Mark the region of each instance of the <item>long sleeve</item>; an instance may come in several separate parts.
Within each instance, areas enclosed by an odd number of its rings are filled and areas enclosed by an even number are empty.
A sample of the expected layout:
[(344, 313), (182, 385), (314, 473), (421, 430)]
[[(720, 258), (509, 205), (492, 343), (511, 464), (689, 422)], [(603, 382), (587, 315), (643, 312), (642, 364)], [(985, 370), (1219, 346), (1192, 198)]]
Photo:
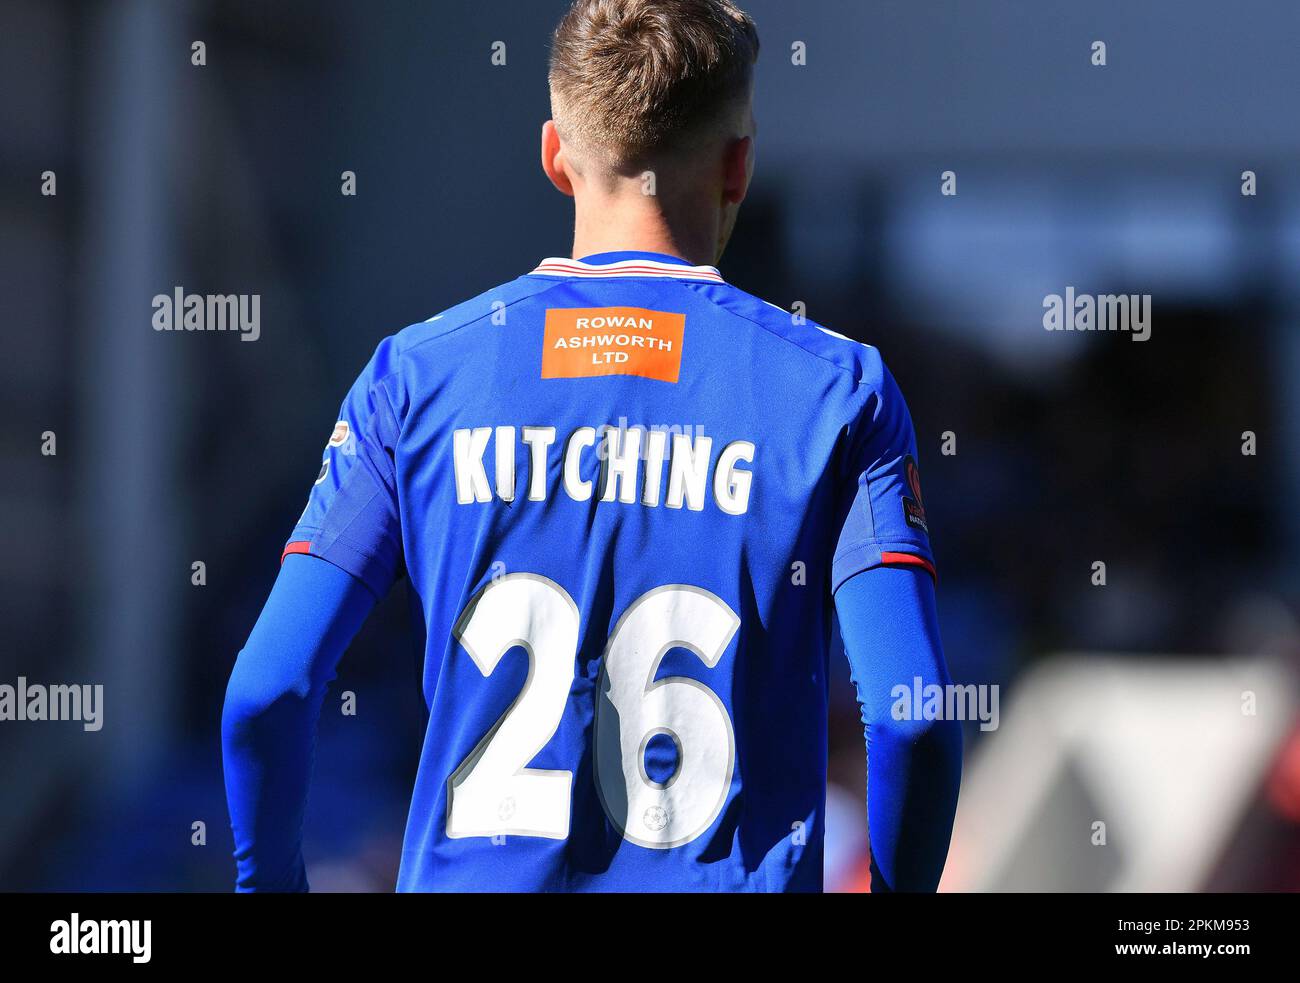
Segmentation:
[(308, 889), (301, 847), (303, 818), (314, 754), (316, 728), (324, 696), (342, 654), (376, 602), (374, 595), (361, 581), (331, 563), (317, 557), (293, 554), (287, 556), (264, 608), (236, 662), (227, 688), (222, 721), (223, 758), (226, 792), (234, 836), (238, 891), (304, 891)]
[(935, 891), (945, 863), (957, 801), (961, 769), (961, 729), (958, 721), (916, 719), (918, 714), (908, 714), (909, 719), (895, 719), (896, 686), (911, 692), (918, 678), (921, 686), (951, 683), (941, 649), (932, 578), (918, 566), (904, 567), (877, 567), (853, 576), (836, 591), (835, 604), (864, 722), (868, 757), (868, 809), (873, 891)]

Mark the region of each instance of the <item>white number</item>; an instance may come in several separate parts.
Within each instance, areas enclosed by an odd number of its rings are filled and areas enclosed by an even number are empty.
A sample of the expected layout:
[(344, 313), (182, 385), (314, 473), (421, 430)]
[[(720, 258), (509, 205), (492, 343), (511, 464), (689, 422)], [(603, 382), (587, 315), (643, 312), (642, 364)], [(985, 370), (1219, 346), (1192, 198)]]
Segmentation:
[[(693, 840), (710, 826), (723, 806), (732, 778), (735, 756), (733, 726), (720, 699), (699, 681), (679, 676), (654, 679), (666, 651), (678, 646), (690, 649), (710, 668), (715, 667), (739, 625), (738, 618), (720, 598), (699, 588), (674, 585), (651, 590), (633, 603), (616, 626), (604, 656), (595, 721), (596, 776), (599, 795), (607, 814), (628, 840), (646, 847), (667, 849)], [(644, 761), (647, 742), (656, 734), (666, 734), (676, 744), (677, 768), (666, 782), (654, 782), (645, 772)]]
[(517, 698), (449, 779), (447, 835), (454, 838), (511, 834), (563, 839), (568, 835), (572, 771), (531, 769), (525, 766), (542, 750), (558, 727), (572, 683), (579, 628), (579, 611), (567, 592), (547, 578), (529, 574), (511, 574), (489, 584), (469, 603), (454, 632), (485, 678), (491, 674), (507, 650), (519, 644), (529, 652), (529, 674)]
[[(701, 588), (672, 584), (649, 591), (636, 600), (619, 620), (605, 650), (598, 690), (594, 729), (596, 786), (600, 800), (611, 821), (628, 840), (645, 847), (666, 849), (695, 840), (714, 822), (725, 801), (735, 768), (734, 728), (719, 697), (700, 682), (682, 676), (654, 679), (664, 655), (674, 646), (691, 650), (710, 668), (717, 665), (740, 621), (724, 601)], [(533, 574), (511, 574), (486, 586), (462, 613), (455, 634), (485, 677), (490, 675), (507, 649), (521, 644), (530, 654), (529, 676), (519, 696), (448, 780), (448, 835), (452, 838), (508, 834), (563, 838), (568, 836), (572, 772), (531, 769), (525, 766), (551, 739), (561, 720), (575, 670), (580, 615), (570, 596), (555, 582)], [(677, 768), (665, 782), (655, 782), (644, 772), (646, 743), (660, 733), (668, 736), (676, 746)]]

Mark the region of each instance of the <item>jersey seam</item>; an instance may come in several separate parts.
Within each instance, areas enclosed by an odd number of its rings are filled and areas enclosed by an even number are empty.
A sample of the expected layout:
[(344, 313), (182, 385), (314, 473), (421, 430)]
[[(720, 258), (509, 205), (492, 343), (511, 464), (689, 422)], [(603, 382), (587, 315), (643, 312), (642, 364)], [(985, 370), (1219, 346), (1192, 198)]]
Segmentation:
[[(854, 380), (856, 385), (861, 385), (865, 382), (864, 378), (857, 375), (853, 369), (843, 366), (836, 362), (807, 348), (786, 336), (779, 333), (752, 317), (741, 312), (732, 310), (719, 303), (711, 297), (701, 294), (706, 301), (720, 310), (750, 322), (763, 331), (794, 347), (805, 354), (831, 365), (835, 368), (850, 375)], [(686, 286), (688, 282), (677, 280), (678, 285)], [(854, 341), (852, 343), (868, 347), (862, 343)], [(739, 290), (733, 284), (725, 284)]]
[[(492, 315), (496, 311), (490, 310), (433, 336), (414, 343), (397, 353), (399, 365), (372, 383), (372, 388), (377, 387), (400, 373), (400, 362), (406, 355), (423, 346), (446, 338)], [(503, 305), (499, 310), (505, 310), (517, 304), (541, 295), (564, 281), (560, 280), (550, 285), (517, 298)]]
[[(287, 543), (302, 542), (307, 542), (314, 548), (325, 550), (330, 550), (337, 546), (367, 561), (383, 561), (384, 557), (380, 552), (372, 548), (364, 546), (359, 542), (343, 535), (339, 534), (330, 538), (328, 543), (316, 544), (316, 536), (310, 536), (305, 540), (291, 538)], [(301, 530), (316, 533), (323, 533), (324, 529), (319, 527), (300, 526), (295, 526), (295, 530)]]

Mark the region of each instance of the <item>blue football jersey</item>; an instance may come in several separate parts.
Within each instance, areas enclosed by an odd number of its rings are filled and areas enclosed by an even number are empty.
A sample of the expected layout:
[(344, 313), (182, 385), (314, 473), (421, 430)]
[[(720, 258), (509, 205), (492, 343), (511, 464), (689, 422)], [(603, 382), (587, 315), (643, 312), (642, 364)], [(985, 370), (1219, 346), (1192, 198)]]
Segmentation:
[(545, 261), (528, 274), (384, 340), (343, 403), (306, 508), (285, 550), (320, 556), (358, 577), (381, 597), (404, 570), (424, 629), (423, 693), (429, 716), (403, 847), (398, 890), (819, 891), (822, 879), (827, 740), (827, 677), (835, 589), (849, 577), (878, 565), (913, 564), (934, 572), (909, 413), (877, 352), (726, 284), (718, 270), (651, 253), (622, 252)]

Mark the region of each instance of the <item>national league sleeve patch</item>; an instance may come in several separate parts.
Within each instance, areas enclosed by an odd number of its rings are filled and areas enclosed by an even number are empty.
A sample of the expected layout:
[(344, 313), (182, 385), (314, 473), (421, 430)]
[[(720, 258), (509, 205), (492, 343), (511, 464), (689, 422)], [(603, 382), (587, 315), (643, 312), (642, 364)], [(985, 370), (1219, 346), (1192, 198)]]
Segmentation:
[(919, 529), (928, 534), (928, 527), (921, 489), (919, 469), (913, 456), (909, 454), (904, 459), (904, 475), (908, 489), (911, 494), (902, 496), (902, 503), (907, 524), (911, 527)]

